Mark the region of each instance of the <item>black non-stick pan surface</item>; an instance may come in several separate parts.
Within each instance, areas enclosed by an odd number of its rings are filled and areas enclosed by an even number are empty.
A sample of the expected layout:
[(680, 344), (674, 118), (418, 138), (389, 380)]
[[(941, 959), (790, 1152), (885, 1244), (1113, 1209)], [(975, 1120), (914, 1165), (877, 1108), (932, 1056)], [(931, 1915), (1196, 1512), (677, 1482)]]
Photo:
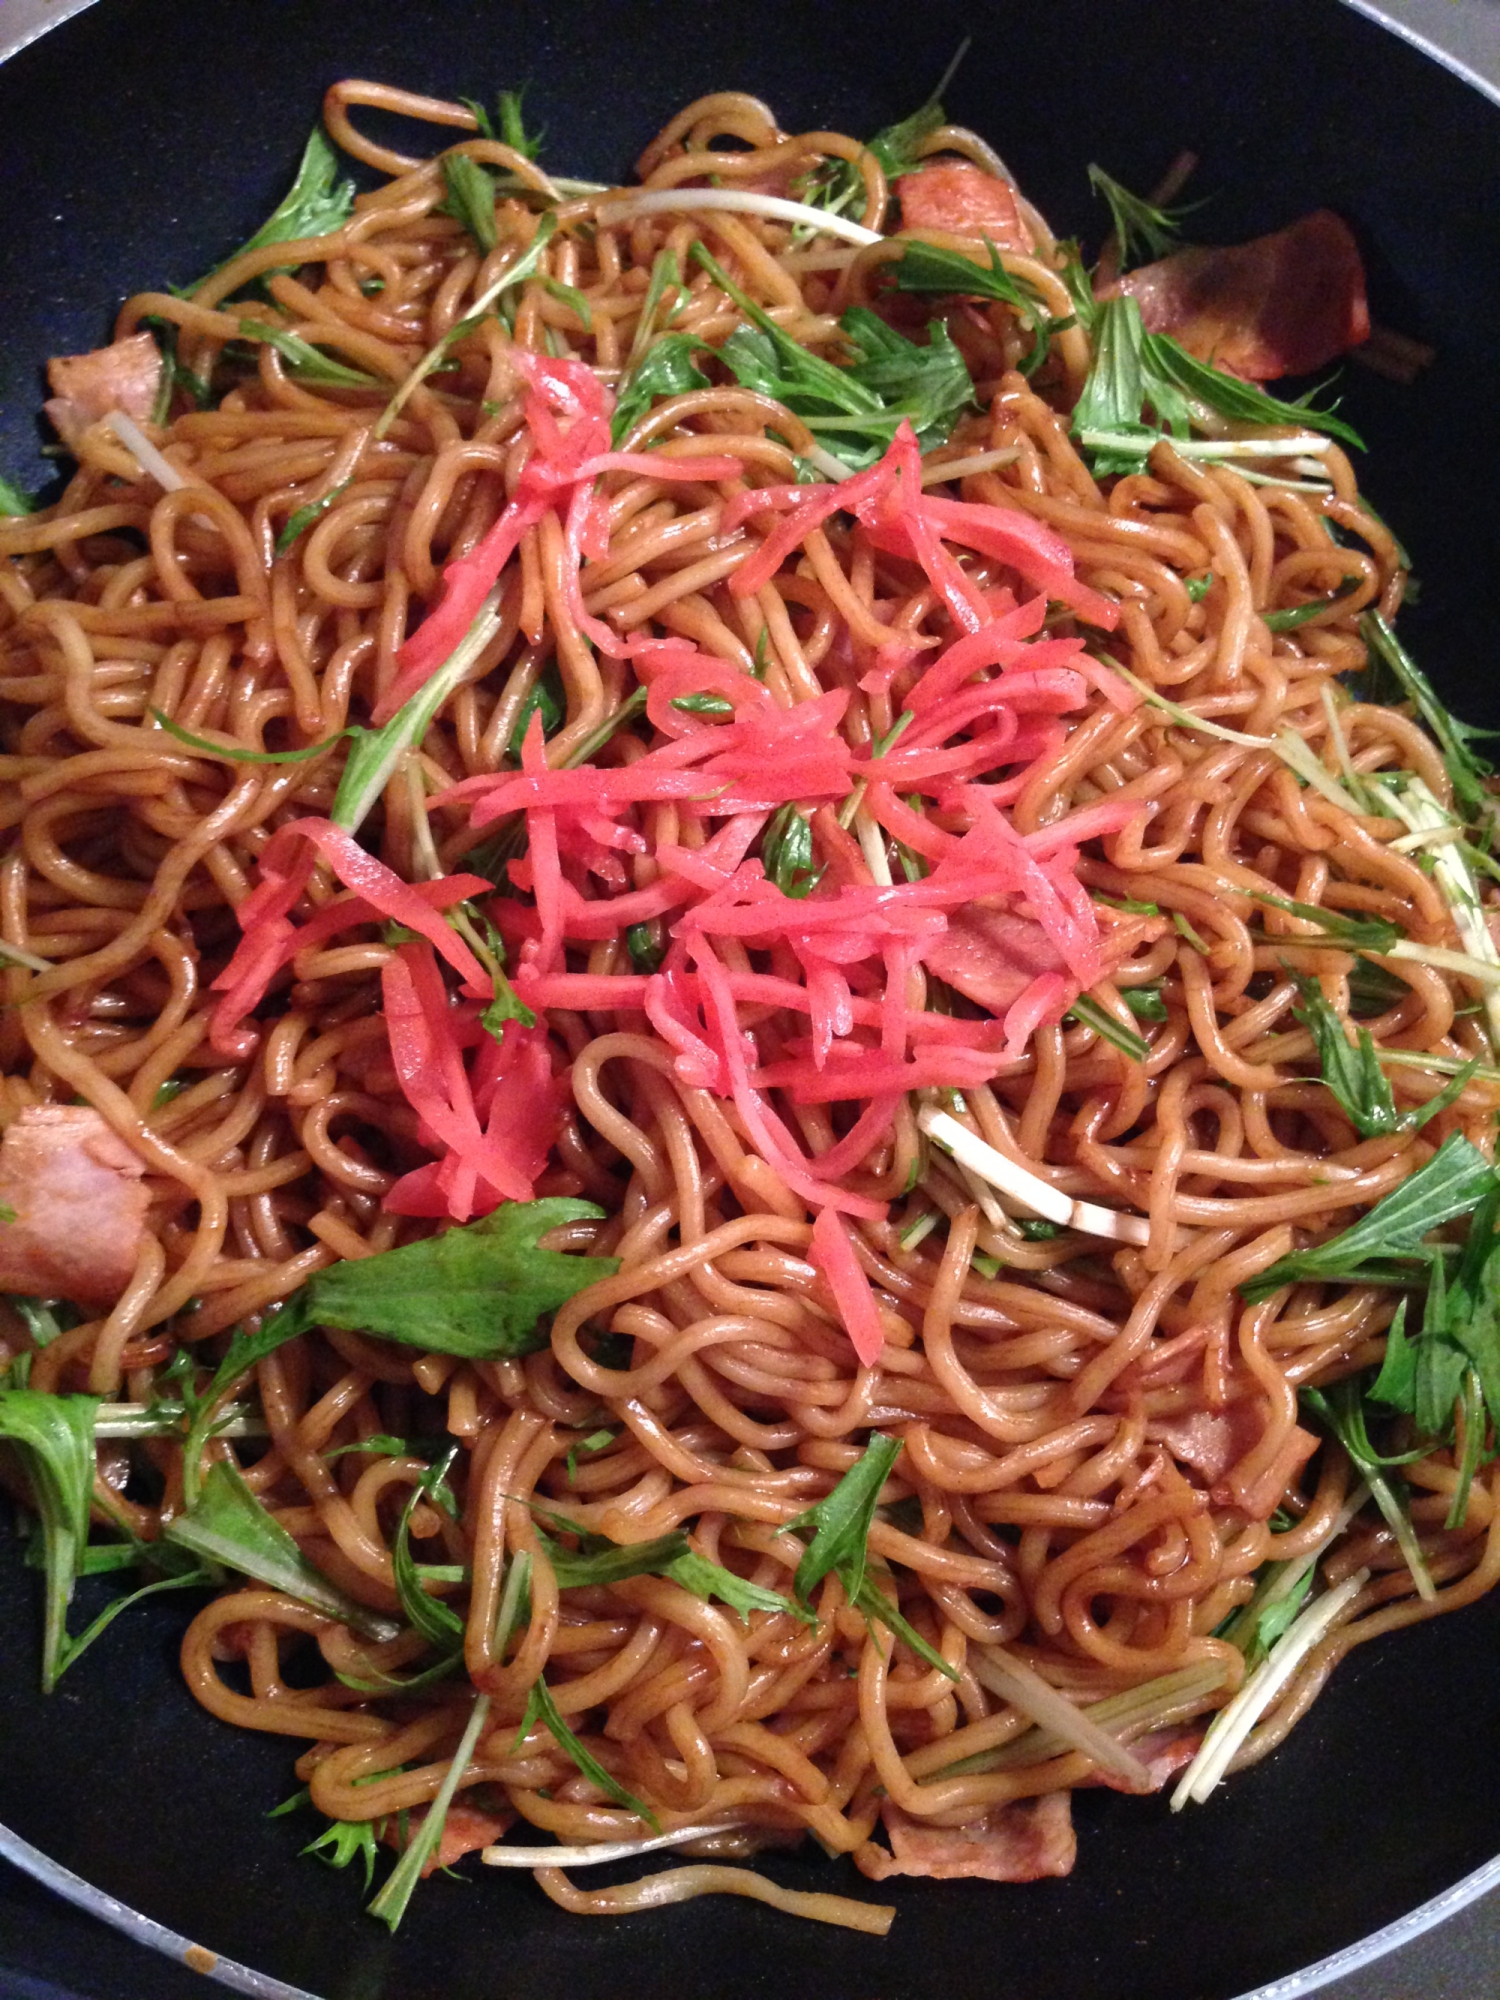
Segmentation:
[[(1420, 54), (1331, 0), (838, 0), (567, 0), (567, 5), (410, 0), (100, 0), (0, 69), (0, 471), (33, 486), (49, 476), (36, 417), (43, 357), (97, 344), (123, 294), (196, 276), (241, 240), (282, 194), (326, 84), (352, 72), (451, 97), (529, 81), (528, 109), (548, 131), (543, 160), (561, 172), (616, 178), (674, 109), (709, 88), (743, 87), (773, 102), (786, 127), (871, 131), (919, 103), (966, 34), (974, 43), (947, 97), (950, 114), (986, 132), (1058, 228), (1098, 245), (1105, 219), (1087, 189), (1087, 161), (1146, 187), (1183, 145), (1200, 152), (1198, 237), (1233, 242), (1326, 203), (1352, 219), (1367, 255), (1376, 319), (1434, 344), (1439, 358), (1414, 387), (1398, 389), (1351, 367), (1343, 408), (1370, 437), (1369, 492), (1412, 549), (1422, 593), (1404, 628), (1460, 714), (1500, 724), (1494, 598), (1500, 419), (1492, 350), (1500, 296), (1500, 112)], [(205, 1946), (331, 2000), (618, 2000), (621, 1994), (716, 2000), (1229, 2000), (1346, 1946), (1437, 1894), (1500, 1852), (1500, 1603), (1490, 1603), (1356, 1652), (1286, 1748), (1187, 1813), (1101, 1791), (1078, 1794), (1079, 1862), (1071, 1880), (1026, 1887), (896, 1881), (879, 1889), (899, 1910), (888, 1941), (797, 1923), (744, 1900), (716, 1899), (615, 1922), (564, 1916), (529, 1881), (479, 1868), (422, 1886), (396, 1938), (362, 1914), (358, 1881), (297, 1856), (314, 1822), (265, 1815), (294, 1788), (291, 1741), (234, 1732), (196, 1707), (178, 1681), (175, 1649), (188, 1613), (168, 1598), (122, 1619), (45, 1701), (35, 1692), (39, 1593), (0, 1521), (0, 1820), (90, 1881)], [(792, 1856), (758, 1864), (787, 1884), (871, 1892), (849, 1865)], [(23, 1982), (0, 1936), (0, 1994), (36, 1991)], [(160, 1993), (176, 1992), (182, 1976), (162, 1963)]]

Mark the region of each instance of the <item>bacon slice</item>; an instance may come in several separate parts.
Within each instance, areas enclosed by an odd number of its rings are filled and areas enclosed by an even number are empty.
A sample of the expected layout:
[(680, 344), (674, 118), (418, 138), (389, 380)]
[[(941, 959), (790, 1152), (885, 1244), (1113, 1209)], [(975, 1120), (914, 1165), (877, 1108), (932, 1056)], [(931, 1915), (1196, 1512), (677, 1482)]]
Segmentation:
[(142, 1163), (92, 1107), (41, 1106), (24, 1108), (6, 1129), (0, 1144), (0, 1204), (15, 1220), (0, 1220), (0, 1291), (70, 1299), (89, 1306), (112, 1305), (132, 1277), (144, 1232), (148, 1198)]
[(150, 332), (141, 332), (84, 355), (53, 357), (48, 364), (48, 379), (54, 395), (43, 407), (62, 438), (71, 445), (86, 428), (116, 408), (139, 423), (150, 420), (159, 389), (163, 364), (160, 350)]
[(1155, 1421), (1148, 1426), (1148, 1441), (1163, 1443), (1175, 1459), (1193, 1468), (1213, 1490), (1215, 1500), (1239, 1507), (1253, 1519), (1268, 1519), (1289, 1485), (1318, 1446), (1316, 1436), (1294, 1425), (1273, 1462), (1249, 1484), (1232, 1475), (1259, 1443), (1266, 1425), (1265, 1407), (1258, 1399), (1246, 1398), (1234, 1403), (1222, 1412), (1198, 1411), (1186, 1416)]
[(1001, 1017), (1039, 975), (1067, 972), (1066, 961), (1038, 922), (1030, 918), (972, 903), (950, 914), (946, 932), (923, 953), (927, 968), (966, 997)]
[(1235, 247), (1188, 249), (1129, 273), (1113, 290), (1136, 297), (1147, 330), (1172, 335), (1195, 357), (1248, 380), (1261, 381), (1312, 372), (1369, 338), (1370, 326), (1362, 262), (1354, 238), (1343, 220), (1328, 210), (1319, 210), (1282, 230)]
[(1034, 246), (1018, 207), (1015, 191), (1009, 183), (967, 162), (945, 162), (899, 177), (894, 186), (900, 201), (903, 227), (910, 229), (928, 229), (954, 234), (988, 238), (1000, 249), (1029, 254)]
[[(1172, 1777), (1187, 1766), (1197, 1754), (1203, 1740), (1203, 1729), (1186, 1733), (1178, 1729), (1155, 1732), (1130, 1744), (1131, 1754), (1144, 1765), (1151, 1777), (1153, 1791), (1160, 1791)], [(1122, 1777), (1101, 1769), (1092, 1776), (1083, 1780), (1079, 1788), (1104, 1787), (1130, 1795), (1130, 1789)]]
[[(449, 1806), (437, 1846), (420, 1871), (424, 1879), (441, 1869), (450, 1867), (469, 1854), (497, 1843), (515, 1822), (515, 1812), (489, 1813), (456, 1798)], [(427, 1808), (411, 1810), (407, 1817), (408, 1841), (403, 1841), (397, 1816), (391, 1816), (385, 1822), (381, 1837), (387, 1845), (400, 1851), (414, 1838), (425, 1819)]]
[(867, 1878), (879, 1881), (899, 1874), (947, 1879), (970, 1878), (1016, 1883), (1069, 1875), (1076, 1859), (1076, 1837), (1071, 1820), (1071, 1794), (1058, 1791), (1033, 1800), (1000, 1806), (958, 1828), (931, 1826), (915, 1820), (888, 1801), (882, 1814), (891, 1843), (891, 1853), (871, 1841), (855, 1852), (856, 1865)]
[(1258, 1399), (1247, 1398), (1234, 1402), (1222, 1411), (1198, 1410), (1187, 1415), (1154, 1420), (1148, 1427), (1148, 1441), (1163, 1444), (1177, 1461), (1194, 1469), (1211, 1485), (1220, 1482), (1230, 1469), (1255, 1446), (1264, 1431), (1265, 1407)]

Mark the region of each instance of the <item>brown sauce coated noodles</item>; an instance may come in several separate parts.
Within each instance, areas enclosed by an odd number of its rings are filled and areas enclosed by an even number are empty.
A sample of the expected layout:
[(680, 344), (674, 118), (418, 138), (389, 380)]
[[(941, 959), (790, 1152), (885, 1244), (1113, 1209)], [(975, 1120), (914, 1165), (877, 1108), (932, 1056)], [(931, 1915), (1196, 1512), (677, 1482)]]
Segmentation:
[[(1034, 1238), (982, 1209), (961, 1171), (935, 1151), (907, 1196), (919, 1141), (912, 1108), (849, 1179), (893, 1206), (856, 1230), (886, 1332), (882, 1365), (858, 1368), (808, 1251), (808, 1209), (755, 1154), (731, 1103), (684, 1084), (645, 1018), (552, 1010), (547, 1027), (572, 1095), (540, 1194), (582, 1194), (608, 1211), (555, 1244), (620, 1258), (620, 1274), (564, 1305), (541, 1352), (473, 1363), (334, 1330), (305, 1335), (258, 1366), (269, 1440), (244, 1477), (326, 1574), (362, 1602), (393, 1611), (393, 1527), (425, 1461), (328, 1450), (375, 1434), (457, 1439), (460, 1519), (421, 1504), (412, 1523), (421, 1560), (467, 1566), (465, 1675), (389, 1699), (348, 1684), (421, 1661), (417, 1635), (372, 1645), (273, 1589), (236, 1588), (195, 1616), (182, 1655), (194, 1695), (225, 1720), (306, 1741), (297, 1771), (333, 1819), (379, 1819), (433, 1800), (479, 1689), (492, 1709), (460, 1788), (571, 1844), (637, 1833), (540, 1728), (516, 1742), (528, 1690), (544, 1670), (559, 1713), (668, 1829), (719, 1824), (688, 1869), (594, 1894), (544, 1870), (547, 1893), (593, 1915), (718, 1889), (779, 1895), (750, 1873), (710, 1865), (813, 1835), (834, 1855), (864, 1848), (886, 1802), (941, 1828), (1095, 1778), (1079, 1751), (952, 1771), (1023, 1736), (1030, 1718), (986, 1683), (986, 1660), (1012, 1656), (1085, 1705), (1199, 1662), (1222, 1669), (1200, 1718), (1238, 1686), (1244, 1658), (1215, 1633), (1267, 1561), (1317, 1549), (1355, 1480), (1335, 1444), (1307, 1462), (1296, 1395), (1378, 1361), (1394, 1296), (1369, 1288), (1295, 1286), (1248, 1306), (1236, 1288), (1312, 1232), (1346, 1226), (1460, 1130), (1488, 1153), (1500, 1091), (1478, 1080), (1422, 1132), (1362, 1140), (1317, 1076), (1286, 954), (1347, 1014), (1352, 956), (1313, 946), (1257, 893), (1394, 919), (1418, 942), (1453, 944), (1450, 911), (1391, 823), (1347, 812), (1261, 751), (1096, 696), (1011, 809), (1022, 833), (1091, 798), (1131, 795), (1150, 815), (1085, 849), (1088, 889), (1157, 913), (1115, 913), (1132, 942), (1103, 998), (1158, 981), (1167, 1007), (1144, 1064), (1065, 1022), (964, 1097), (964, 1123), (1068, 1192), (1150, 1216), (1142, 1246)], [(169, 322), (182, 367), (209, 378), (240, 325), (221, 300), (264, 276), (271, 318), (377, 379), (372, 391), (302, 381), (264, 344), (216, 408), (181, 411), (156, 437), (188, 484), (165, 493), (97, 426), (58, 505), (0, 528), (0, 666), (5, 786), (0, 934), (53, 967), (2, 971), (0, 1112), (85, 1099), (146, 1164), (152, 1227), (124, 1295), (34, 1354), (31, 1385), (141, 1400), (181, 1344), (215, 1357), (227, 1331), (285, 1298), (315, 1270), (426, 1233), (381, 1206), (393, 1178), (427, 1158), (394, 1073), (379, 1001), (379, 930), (305, 951), (262, 1014), (254, 1056), (229, 1062), (209, 1048), (207, 983), (238, 942), (234, 915), (276, 825), (330, 808), (342, 755), (291, 764), (216, 763), (151, 727), (150, 710), (244, 747), (317, 740), (369, 715), (442, 572), (492, 524), (521, 469), (520, 405), (508, 344), (578, 355), (614, 382), (626, 364), (656, 253), (675, 247), (690, 291), (675, 326), (717, 344), (742, 318), (686, 254), (699, 237), (799, 342), (834, 353), (838, 314), (876, 293), (886, 247), (808, 249), (784, 223), (719, 211), (593, 224), (597, 195), (565, 198), (540, 271), (588, 302), (527, 282), (510, 333), (490, 316), (376, 437), (385, 398), (536, 232), (536, 200), (503, 199), (489, 256), (444, 212), (440, 166), (374, 145), (353, 121), (364, 105), (435, 119), (471, 155), (547, 195), (548, 178), (455, 107), (355, 82), (330, 92), (328, 126), (347, 151), (391, 176), (332, 237), (247, 254), (189, 299), (152, 291), (127, 302), (116, 333)], [(1019, 508), (1062, 533), (1086, 582), (1123, 606), (1110, 650), (1144, 680), (1223, 726), (1263, 738), (1286, 726), (1330, 759), (1328, 689), (1364, 662), (1359, 613), (1400, 602), (1400, 556), (1334, 446), (1326, 499), (1154, 448), (1147, 472), (1097, 485), (1066, 429), (1088, 347), (1064, 331), (1034, 386), (1017, 369), (1031, 338), (1005, 305), (942, 308), (976, 383), (977, 408), (928, 464), (995, 455), (939, 492)], [(766, 588), (740, 599), (726, 585), (762, 532), (717, 533), (732, 490), (608, 474), (609, 546), (583, 569), (584, 603), (622, 631), (673, 634), (764, 679), (782, 707), (843, 685), (857, 748), (892, 727), (891, 696), (861, 693), (848, 635), (948, 630), (926, 580), (836, 516)], [(502, 766), (530, 690), (554, 669), (564, 709), (547, 754), (556, 767), (623, 702), (632, 670), (593, 651), (570, 615), (561, 522), (551, 514), (527, 531), (505, 581), (502, 629), (422, 741), (417, 785), (393, 777), (365, 842), (410, 880), (429, 834), (449, 870), (474, 842), (462, 813), (425, 808), (423, 793)], [(817, 1626), (705, 1602), (658, 1575), (559, 1593), (525, 1502), (533, 1496), (621, 1543), (690, 1526), (701, 1553), (787, 1592), (802, 1545), (779, 1531), (855, 1462), (876, 1427), (905, 1440), (870, 1553), (903, 1614), (958, 1672), (951, 1683), (822, 1586)], [(1379, 1516), (1358, 1515), (1324, 1572), (1370, 1576), (1240, 1752), (1241, 1765), (1273, 1749), (1359, 1642), (1474, 1600), (1500, 1575), (1500, 1475), (1481, 1472), (1460, 1526), (1443, 1527), (1457, 1471), (1445, 1450), (1407, 1469), (1436, 1600), (1424, 1603)], [(831, 157), (859, 162), (866, 223), (880, 227), (889, 196), (875, 158), (841, 134), (783, 135), (764, 106), (731, 92), (690, 106), (646, 152), (646, 185), (742, 184)], [(791, 412), (731, 382), (659, 402), (631, 442), (711, 440), (758, 482), (790, 482), (814, 438)], [(1461, 978), (1394, 960), (1375, 1044), (1461, 1060), (1487, 1053)], [(1450, 783), (1432, 744), (1403, 712), (1355, 703), (1339, 714), (1358, 771), (1415, 770), (1444, 802)], [(127, 1492), (120, 1448), (103, 1450), (99, 1490), (148, 1539), (182, 1503), (179, 1444), (150, 1440), (160, 1502)], [(492, 1639), (509, 1560), (532, 1555), (531, 1618), (504, 1655)], [(1234, 1448), (1209, 1472), (1165, 1443), (1222, 1416)], [(825, 810), (813, 834), (847, 881), (872, 879)], [(1067, 307), (1037, 218), (1037, 253), (1005, 260)], [(827, 1106), (786, 1112), (814, 1152), (841, 1129)], [(1268, 629), (1264, 612), (1345, 590), (1296, 630)], [(338, 490), (286, 555), (273, 546), (294, 508)], [(641, 808), (649, 848), (680, 836), (673, 805)], [(1430, 1098), (1432, 1072), (1393, 1070), (1398, 1104)], [(615, 939), (573, 961), (592, 973), (629, 968)], [(929, 144), (989, 162), (978, 141), (945, 130)], [(788, 1904), (854, 1922), (840, 1898)], [(929, 1208), (938, 1224), (909, 1249), (901, 1236)], [(986, 586), (1008, 574), (984, 556), (968, 572)]]

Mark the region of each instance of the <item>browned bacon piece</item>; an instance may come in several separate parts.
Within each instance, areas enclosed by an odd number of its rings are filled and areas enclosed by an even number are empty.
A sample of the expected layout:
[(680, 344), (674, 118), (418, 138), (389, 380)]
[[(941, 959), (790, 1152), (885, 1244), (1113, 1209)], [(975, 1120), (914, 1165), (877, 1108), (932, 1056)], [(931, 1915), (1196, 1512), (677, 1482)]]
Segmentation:
[[(516, 1814), (506, 1810), (497, 1816), (456, 1798), (450, 1806), (436, 1847), (420, 1871), (424, 1879), (438, 1870), (450, 1867), (469, 1854), (495, 1844), (515, 1822)], [(426, 1809), (417, 1809), (407, 1816), (407, 1835), (404, 1839), (398, 1816), (387, 1817), (381, 1835), (385, 1844), (400, 1850), (415, 1836), (426, 1816)]]
[(966, 162), (950, 162), (928, 167), (900, 177), (893, 186), (900, 201), (903, 227), (987, 238), (1000, 249), (1029, 254), (1033, 247), (1011, 184)]
[(1195, 357), (1253, 382), (1313, 372), (1367, 339), (1371, 331), (1360, 252), (1346, 224), (1330, 211), (1320, 210), (1277, 232), (1238, 246), (1187, 249), (1131, 272), (1113, 289), (1136, 297), (1147, 330), (1173, 336)]
[(924, 955), (928, 969), (965, 996), (1000, 1017), (1041, 972), (1067, 973), (1066, 963), (1039, 924), (1029, 918), (969, 903), (951, 914), (946, 930)]
[(142, 1163), (93, 1108), (85, 1106), (39, 1106), (23, 1109), (0, 1138), (0, 1217), (0, 1245), (0, 1291), (69, 1299), (86, 1306), (111, 1306), (132, 1277), (144, 1231), (148, 1197)]
[(882, 1813), (891, 1844), (891, 1853), (871, 1841), (855, 1852), (856, 1866), (872, 1881), (897, 1875), (979, 1879), (1017, 1883), (1070, 1874), (1076, 1857), (1076, 1838), (1071, 1819), (1071, 1795), (1060, 1791), (1036, 1799), (1000, 1806), (960, 1827), (938, 1827), (918, 1822), (888, 1801)]
[(158, 395), (163, 364), (160, 350), (150, 332), (141, 332), (84, 355), (55, 357), (48, 362), (48, 379), (54, 395), (43, 407), (61, 437), (70, 444), (91, 424), (117, 408), (138, 423), (149, 421)]

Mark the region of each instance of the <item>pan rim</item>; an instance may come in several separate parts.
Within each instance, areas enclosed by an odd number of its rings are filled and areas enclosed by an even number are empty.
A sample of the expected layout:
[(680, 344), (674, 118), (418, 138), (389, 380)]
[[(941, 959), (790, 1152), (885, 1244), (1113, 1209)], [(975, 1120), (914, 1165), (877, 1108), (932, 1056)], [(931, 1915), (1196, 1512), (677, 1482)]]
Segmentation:
[[(199, 1970), (210, 1979), (253, 2000), (319, 2000), (319, 1996), (210, 1951), (115, 1898), (0, 1823), (0, 1860), (6, 1861), (70, 1903), (144, 1945)], [(1500, 14), (1488, 0), (1339, 0), (1344, 5), (1404, 41), (1494, 103), (1500, 104)], [(1310, 1965), (1240, 1995), (1237, 2000), (1299, 2000), (1415, 1941), (1500, 1886), (1499, 1855), (1386, 1926)], [(99, 0), (7, 0), (6, 19), (0, 27), (0, 64), (96, 4)]]

